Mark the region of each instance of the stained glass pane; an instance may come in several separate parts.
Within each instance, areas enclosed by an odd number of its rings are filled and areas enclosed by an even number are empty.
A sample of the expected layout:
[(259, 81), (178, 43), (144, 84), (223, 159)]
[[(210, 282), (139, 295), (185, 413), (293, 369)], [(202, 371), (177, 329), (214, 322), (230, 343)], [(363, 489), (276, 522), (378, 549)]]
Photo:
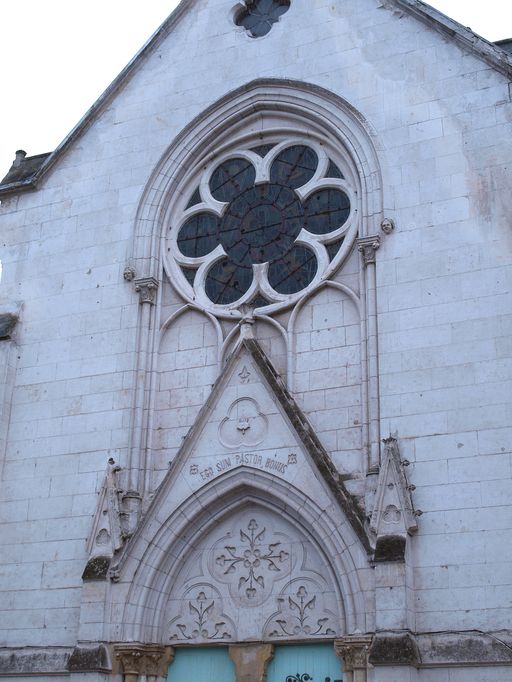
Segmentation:
[(318, 163), (318, 158), (316, 153), (311, 148), (300, 145), (295, 145), (284, 150), (278, 155), (272, 164), (270, 175), (271, 182), (282, 184), (294, 189), (305, 185), (313, 176), (316, 170)]
[(220, 234), (221, 242), (229, 256), (235, 263), (248, 267), (252, 264), (268, 262), (283, 255), (291, 248), (302, 227), (303, 221), (303, 210), (297, 195), (287, 187), (267, 183), (251, 188), (232, 201), (221, 222)]
[(297, 245), (287, 254), (282, 258), (270, 264), (268, 272), (268, 277), (270, 285), (278, 292), (282, 294), (293, 294), (300, 291), (310, 284), (316, 274), (318, 265), (315, 255), (311, 250), (301, 245)]
[(247, 9), (242, 12), (236, 20), (236, 24), (242, 26), (248, 30), (252, 37), (260, 37), (266, 35), (270, 30), (273, 24), (278, 21), (279, 17), (289, 9), (290, 4), (290, 0), (253, 0)]
[(256, 308), (263, 307), (270, 304), (271, 302), (265, 298), (265, 297), (260, 294), (253, 299), (248, 304), (254, 308)]
[(253, 185), (255, 178), (255, 169), (249, 161), (239, 158), (224, 161), (213, 173), (210, 180), (210, 190), (214, 198), (219, 201), (228, 202)]
[(350, 213), (350, 203), (346, 194), (340, 190), (330, 188), (328, 189), (322, 189), (314, 193), (304, 202), (305, 216), (305, 221), (304, 225), (305, 229), (314, 234), (326, 234), (335, 230), (342, 226), (346, 221)]
[(344, 177), (341, 171), (337, 165), (331, 160), (330, 159), (329, 166), (327, 172), (326, 177), (333, 178), (344, 179)]
[(229, 261), (229, 259), (225, 258), (220, 261), (216, 262), (209, 271), (206, 278), (205, 287), (206, 294), (214, 303), (224, 305), (230, 304), (239, 299), (242, 295), (246, 293), (250, 286), (253, 279), (252, 268), (247, 268), (241, 267)]
[(180, 229), (177, 240), (178, 246), (182, 254), (188, 257), (201, 257), (206, 255), (215, 249), (219, 242), (218, 237), (218, 218), (210, 213), (200, 213), (188, 219)]
[(330, 261), (334, 260), (334, 259), (345, 240), (345, 237), (344, 237), (331, 243), (325, 245)]
[(267, 155), (270, 150), (276, 145), (272, 144), (264, 144), (253, 148), (251, 150), (263, 158)]
[(195, 205), (201, 203), (201, 198), (199, 190), (197, 187), (190, 199), (186, 207), (186, 209), (190, 208)]
[(196, 269), (183, 267), (181, 269), (183, 273), (189, 284), (193, 287), (196, 273), (197, 271)]

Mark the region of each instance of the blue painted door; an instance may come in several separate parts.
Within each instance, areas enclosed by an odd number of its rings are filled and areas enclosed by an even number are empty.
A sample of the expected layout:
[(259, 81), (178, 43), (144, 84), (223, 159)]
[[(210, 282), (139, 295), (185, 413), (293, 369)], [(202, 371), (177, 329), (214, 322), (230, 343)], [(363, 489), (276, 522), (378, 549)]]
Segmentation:
[(234, 662), (230, 659), (227, 647), (176, 649), (175, 657), (169, 668), (167, 680), (171, 682), (236, 682), (236, 676)]
[(327, 682), (342, 682), (341, 661), (335, 654), (333, 644), (325, 644), (276, 646), (273, 659), (268, 665), (267, 676), (267, 682)]

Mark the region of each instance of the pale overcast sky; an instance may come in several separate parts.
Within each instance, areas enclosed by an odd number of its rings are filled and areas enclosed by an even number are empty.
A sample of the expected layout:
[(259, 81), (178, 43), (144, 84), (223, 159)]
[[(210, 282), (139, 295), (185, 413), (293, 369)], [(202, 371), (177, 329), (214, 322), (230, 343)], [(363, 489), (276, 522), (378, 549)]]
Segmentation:
[[(16, 149), (25, 149), (29, 155), (50, 151), (56, 147), (119, 72), (178, 4), (177, 0), (89, 0), (85, 3), (68, 0), (19, 0), (15, 2), (3, 1), (0, 22), (1, 105), (0, 114), (0, 179), (10, 166)], [(512, 37), (512, 0), (433, 0), (435, 7), (491, 41)]]

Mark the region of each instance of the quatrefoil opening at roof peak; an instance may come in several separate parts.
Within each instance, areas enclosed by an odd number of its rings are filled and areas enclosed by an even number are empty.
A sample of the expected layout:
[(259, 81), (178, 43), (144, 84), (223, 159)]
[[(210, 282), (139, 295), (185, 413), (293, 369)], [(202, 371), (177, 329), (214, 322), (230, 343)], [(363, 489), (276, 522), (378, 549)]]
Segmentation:
[(189, 300), (214, 313), (240, 316), (240, 308), (252, 301), (259, 301), (258, 309), (267, 313), (290, 305), (330, 276), (346, 257), (357, 233), (357, 193), (322, 145), (312, 141), (289, 139), (267, 147), (263, 156), (254, 151), (253, 144), (227, 152), (199, 171), (185, 196), (184, 207), (177, 212), (170, 228), (168, 253), (175, 264), (176, 281)]
[(245, 6), (236, 13), (235, 18), (235, 24), (246, 29), (248, 35), (252, 38), (258, 38), (263, 37), (271, 31), (273, 25), (279, 21), (280, 17), (288, 11), (290, 7), (290, 0), (245, 0)]

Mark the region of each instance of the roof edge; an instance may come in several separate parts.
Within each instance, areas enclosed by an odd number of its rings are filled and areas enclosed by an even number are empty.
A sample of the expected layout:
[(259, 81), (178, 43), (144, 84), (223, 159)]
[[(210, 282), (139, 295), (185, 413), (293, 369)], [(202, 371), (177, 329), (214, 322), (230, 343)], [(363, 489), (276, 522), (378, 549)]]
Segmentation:
[(512, 78), (512, 56), (494, 43), (484, 38), (470, 29), (431, 6), (421, 0), (389, 0), (394, 4), (416, 17), (420, 22), (429, 24), (436, 30), (449, 36), (465, 48), (475, 53), (487, 63), (508, 78)]
[(20, 192), (36, 189), (38, 184), (59, 158), (86, 129), (91, 125), (95, 116), (102, 108), (121, 88), (128, 77), (135, 72), (144, 56), (151, 53), (179, 21), (195, 0), (182, 0), (177, 7), (150, 37), (140, 49), (86, 112), (71, 131), (53, 151), (30, 180), (30, 182), (24, 181), (10, 183), (6, 185), (0, 185), (0, 197)]
[[(24, 182), (11, 183), (0, 187), (0, 197), (20, 192), (36, 189), (38, 184), (59, 158), (71, 145), (91, 124), (95, 116), (102, 108), (120, 89), (128, 77), (135, 72), (144, 56), (151, 53), (174, 27), (196, 0), (182, 0), (177, 7), (152, 35), (84, 115), (71, 131), (48, 157), (28, 183)], [(434, 29), (451, 37), (462, 46), (474, 53), (493, 68), (512, 80), (512, 56), (503, 49), (475, 33), (471, 30), (420, 0), (388, 0), (388, 2), (394, 4)]]

